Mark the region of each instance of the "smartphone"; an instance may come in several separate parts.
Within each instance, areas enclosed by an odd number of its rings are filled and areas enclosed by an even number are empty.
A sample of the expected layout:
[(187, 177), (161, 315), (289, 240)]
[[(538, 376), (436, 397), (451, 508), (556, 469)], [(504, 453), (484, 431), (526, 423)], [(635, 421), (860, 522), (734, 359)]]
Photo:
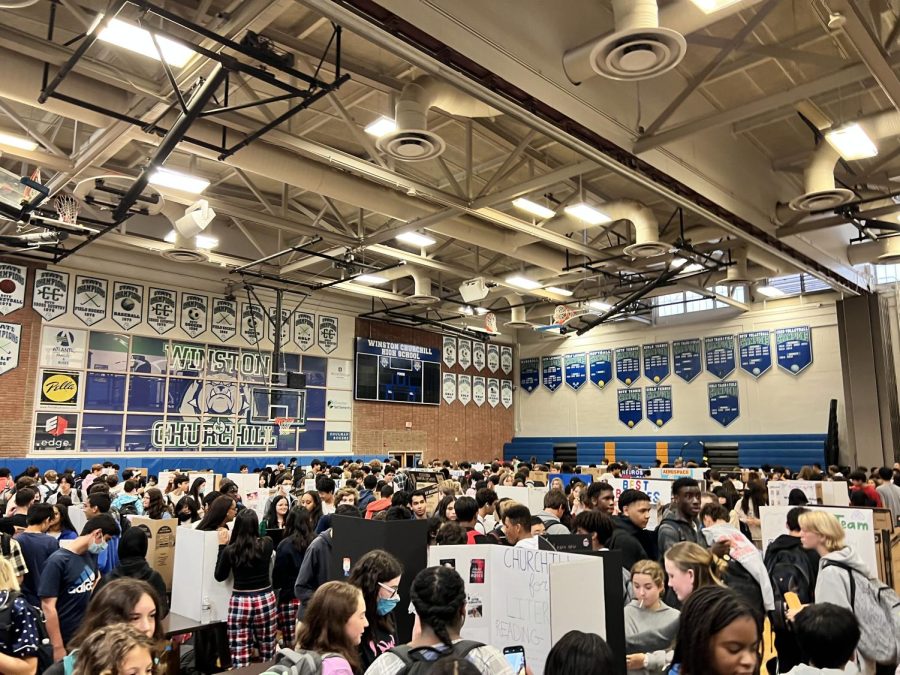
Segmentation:
[(526, 664), (524, 647), (520, 645), (518, 646), (511, 646), (503, 648), (503, 653), (515, 675), (526, 675)]

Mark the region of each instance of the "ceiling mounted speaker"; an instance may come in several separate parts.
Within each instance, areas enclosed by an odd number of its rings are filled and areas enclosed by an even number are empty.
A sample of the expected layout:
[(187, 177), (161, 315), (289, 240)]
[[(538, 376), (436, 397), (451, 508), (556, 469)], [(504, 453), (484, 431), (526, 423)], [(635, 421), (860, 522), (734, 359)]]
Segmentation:
[(459, 291), (465, 303), (475, 303), (480, 301), (486, 297), (488, 293), (488, 289), (483, 277), (478, 277), (463, 282), (459, 287)]

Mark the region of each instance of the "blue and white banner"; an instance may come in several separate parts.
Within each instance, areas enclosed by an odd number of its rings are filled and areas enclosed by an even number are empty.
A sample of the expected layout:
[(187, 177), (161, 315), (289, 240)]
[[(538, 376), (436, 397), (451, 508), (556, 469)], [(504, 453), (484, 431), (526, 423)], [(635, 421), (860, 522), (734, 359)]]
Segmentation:
[(673, 368), (676, 375), (687, 382), (691, 382), (699, 375), (702, 370), (701, 343), (700, 339), (682, 339), (673, 342)]
[(778, 366), (793, 374), (799, 374), (811, 364), (813, 358), (812, 349), (811, 330), (809, 326), (780, 329), (775, 330), (776, 351)]
[[(320, 348), (324, 353), (329, 354), (337, 349), (339, 338), (339, 318), (330, 316), (318, 315), (318, 336), (317, 341)], [(441, 360), (438, 354), (436, 361)]]
[(672, 402), (672, 386), (649, 386), (645, 388), (646, 408), (646, 413), (647, 419), (657, 427), (661, 427), (671, 420), (673, 411)]
[(643, 418), (643, 411), (642, 390), (638, 388), (617, 389), (618, 407), (618, 415), (620, 422), (631, 428), (637, 425)]
[(712, 374), (720, 379), (726, 379), (736, 368), (735, 352), (735, 344), (734, 335), (724, 335), (704, 338), (704, 345), (706, 368)]
[(740, 415), (738, 392), (738, 383), (734, 381), (708, 383), (708, 392), (710, 416), (724, 427), (728, 426)]
[(770, 331), (753, 331), (755, 332), (741, 333), (738, 337), (740, 368), (758, 378), (770, 369), (772, 365)]
[[(305, 352), (313, 346), (315, 339), (315, 332), (316, 318), (314, 314), (305, 312), (295, 311), (294, 316), (294, 341), (301, 350)], [(215, 311), (214, 316), (213, 332), (216, 332), (215, 323)]]
[[(73, 314), (81, 320), (85, 325), (91, 326), (107, 317), (108, 283), (107, 279), (76, 275), (75, 288), (73, 303)], [(172, 299), (171, 307), (172, 327), (174, 326), (175, 303)], [(166, 292), (175, 295), (172, 291)]]
[(644, 375), (656, 384), (666, 379), (670, 373), (670, 361), (669, 342), (643, 345), (642, 350)]
[(606, 349), (588, 352), (589, 368), (589, 377), (591, 381), (601, 389), (605, 388), (611, 381), (613, 368), (612, 363), (612, 350)]
[(520, 385), (526, 392), (531, 393), (537, 389), (540, 385), (540, 360), (537, 358), (522, 358), (520, 361)]
[(552, 356), (541, 356), (542, 382), (543, 386), (552, 392), (556, 391), (562, 383), (563, 375), (562, 360), (561, 356), (556, 355)]
[[(45, 321), (50, 321), (66, 313), (68, 309), (69, 273), (51, 270), (36, 270), (33, 285), (32, 307)], [(141, 289), (141, 298), (143, 291), (143, 287), (133, 286)], [(140, 313), (136, 322), (140, 324)], [(124, 329), (132, 326), (123, 326)]]
[(584, 385), (587, 379), (587, 374), (586, 355), (582, 353), (567, 354), (564, 356), (565, 372), (565, 380), (567, 385), (576, 391)]
[(635, 346), (624, 347), (616, 348), (615, 353), (616, 376), (619, 381), (629, 386), (633, 384), (640, 376), (640, 347)]

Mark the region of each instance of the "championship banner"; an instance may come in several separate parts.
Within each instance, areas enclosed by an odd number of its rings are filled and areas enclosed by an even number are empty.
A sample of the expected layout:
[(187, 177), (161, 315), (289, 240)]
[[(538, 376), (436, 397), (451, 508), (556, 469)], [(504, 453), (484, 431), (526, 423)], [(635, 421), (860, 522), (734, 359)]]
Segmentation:
[(476, 376), (472, 378), (472, 399), (475, 404), (480, 407), (486, 402), (486, 382), (484, 377)]
[(756, 332), (741, 333), (738, 337), (740, 368), (757, 378), (770, 369), (772, 363), (769, 331), (754, 331)]
[(499, 379), (495, 378), (489, 378), (487, 381), (487, 400), (490, 407), (495, 408), (500, 402), (500, 388)]
[(692, 382), (700, 373), (702, 369), (701, 347), (701, 343), (700, 339), (685, 339), (673, 341), (673, 368), (676, 375), (687, 382)]
[(207, 331), (208, 308), (209, 300), (207, 296), (198, 294), (186, 293), (181, 293), (180, 324), (181, 329), (191, 337), (195, 338)]
[(315, 332), (315, 315), (311, 313), (295, 311), (294, 316), (294, 341), (301, 350), (305, 352), (314, 344)]
[(511, 380), (501, 380), (501, 387), (500, 396), (502, 405), (508, 409), (513, 405), (513, 388)]
[(486, 362), (485, 343), (475, 341), (472, 346), (472, 365), (476, 370), (481, 371), (485, 368)]
[(735, 369), (736, 365), (735, 358), (734, 335), (724, 335), (704, 338), (704, 345), (706, 368), (709, 372), (720, 379), (724, 379), (730, 375)]
[(513, 363), (512, 348), (507, 346), (500, 346), (500, 360), (501, 370), (507, 375), (512, 373), (513, 369)]
[(457, 377), (458, 381), (457, 386), (457, 398), (465, 407), (472, 400), (472, 376), (460, 374)]
[(540, 384), (540, 374), (539, 372), (540, 362), (538, 358), (524, 358), (520, 360), (520, 385), (526, 392), (531, 393), (537, 389)]
[(19, 360), (21, 333), (21, 324), (0, 323), (0, 375), (12, 370), (17, 367)]
[(555, 356), (541, 356), (542, 385), (552, 392), (556, 391), (562, 383), (563, 376), (562, 361), (561, 357), (557, 355)]
[(472, 340), (460, 339), (458, 340), (457, 355), (457, 362), (462, 369), (468, 369), (472, 364)]
[(318, 320), (318, 344), (323, 353), (330, 354), (338, 347), (339, 333), (339, 321), (337, 317), (319, 315)]
[(670, 373), (670, 365), (669, 342), (643, 345), (642, 350), (644, 375), (656, 384), (666, 379)]
[(457, 397), (457, 384), (456, 375), (452, 373), (442, 373), (442, 396), (444, 401), (449, 405), (455, 401)]
[(640, 348), (637, 346), (615, 348), (615, 362), (617, 379), (628, 386), (632, 385), (640, 376)]
[(500, 368), (500, 351), (498, 345), (490, 344), (487, 347), (487, 368), (492, 373), (496, 373)]
[(776, 351), (778, 366), (792, 374), (798, 374), (808, 367), (812, 361), (812, 349), (811, 330), (809, 326), (802, 327), (779, 329), (775, 330)]
[(262, 340), (264, 333), (264, 324), (266, 320), (264, 316), (262, 306), (252, 303), (241, 303), (241, 324), (240, 333), (244, 340), (253, 345), (257, 344)]
[(661, 427), (671, 420), (672, 416), (672, 386), (649, 386), (645, 388), (646, 408), (646, 413), (647, 419), (657, 427)]
[(582, 353), (568, 354), (564, 355), (565, 377), (566, 384), (574, 390), (580, 389), (585, 383), (587, 379), (587, 368), (586, 355)]
[(599, 350), (588, 352), (589, 370), (589, 379), (602, 390), (612, 381), (612, 349)]
[[(150, 287), (147, 302), (147, 323), (160, 335), (166, 334), (175, 327), (177, 314), (176, 297), (176, 292), (171, 290)], [(76, 301), (78, 296), (76, 291)]]
[(226, 342), (235, 336), (237, 332), (237, 302), (223, 298), (214, 298), (212, 304), (212, 318), (210, 328), (211, 332), (222, 342)]
[[(443, 336), (442, 343), (442, 358), (443, 362), (448, 368), (452, 368), (457, 363), (457, 357), (456, 338), (448, 336)], [(454, 380), (454, 393), (455, 391), (455, 378)]]
[(291, 342), (291, 311), (283, 308), (281, 311), (280, 321), (275, 315), (276, 311), (274, 307), (269, 309), (269, 340), (274, 343), (276, 324), (280, 329), (280, 345), (283, 347)]
[(5, 263), (0, 263), (0, 315), (6, 315), (24, 307), (25, 287), (27, 280), (27, 267)]
[(129, 330), (142, 322), (144, 296), (144, 286), (122, 282), (114, 282), (112, 305), (112, 320), (125, 330)]
[(725, 427), (729, 426), (739, 415), (738, 383), (735, 381), (708, 383), (708, 392), (710, 415), (713, 419)]
[(76, 275), (73, 303), (73, 314), (87, 326), (91, 326), (107, 317), (108, 283), (107, 279)]
[(635, 426), (643, 419), (643, 411), (642, 390), (638, 388), (617, 389), (618, 407), (618, 417), (621, 422), (630, 428)]
[[(65, 272), (60, 272), (48, 270), (37, 270), (35, 274), (33, 291), (32, 308), (45, 320), (50, 321), (66, 313), (68, 308), (68, 296), (69, 274)], [(139, 316), (137, 324), (141, 321)]]

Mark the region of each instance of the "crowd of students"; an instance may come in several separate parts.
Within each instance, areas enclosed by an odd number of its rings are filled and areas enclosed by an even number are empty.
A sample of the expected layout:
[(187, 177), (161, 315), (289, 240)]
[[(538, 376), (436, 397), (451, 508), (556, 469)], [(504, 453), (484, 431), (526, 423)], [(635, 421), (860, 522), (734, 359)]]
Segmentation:
[[(272, 491), (261, 513), (243, 506), (237, 484), (225, 478), (214, 491), (205, 479), (175, 473), (167, 484), (120, 469), (109, 462), (84, 473), (28, 470), (16, 478), (0, 468), (0, 673), (156, 673), (163, 643), (161, 623), (168, 606), (165, 583), (147, 563), (147, 534), (129, 523), (129, 516), (142, 515), (217, 534), (219, 549), (214, 579), (232, 584), (226, 624), (228, 667), (273, 660), (280, 645), (316, 654), (325, 675), (393, 675), (425, 661), (429, 672), (512, 674), (500, 649), (460, 639), (466, 608), (465, 586), (457, 571), (444, 567), (426, 568), (411, 580), (411, 607), (399, 607), (403, 565), (387, 551), (374, 550), (358, 559), (340, 582), (332, 570), (333, 515), (371, 519), (428, 521), (428, 546), (496, 544), (536, 550), (541, 535), (578, 534), (588, 538), (592, 549), (621, 552), (627, 669), (635, 674), (734, 675), (760, 672), (764, 618), (770, 619), (776, 655), (766, 665), (767, 673), (893, 673), (900, 653), (891, 613), (881, 613), (884, 588), (845, 539), (841, 523), (826, 511), (806, 509), (802, 491), (791, 492), (784, 533), (761, 551), (760, 507), (767, 505), (767, 483), (791, 477), (781, 466), (742, 472), (741, 479), (713, 470), (706, 471), (706, 491), (691, 477), (674, 480), (670, 504), (654, 504), (649, 494), (631, 489), (618, 494), (606, 480), (622, 475), (628, 466), (612, 462), (598, 480), (551, 481), (540, 512), (497, 495), (497, 486), (535, 486), (532, 471), (552, 469), (532, 462), (494, 462), (476, 470), (469, 463), (435, 465), (442, 478), (439, 499), (431, 514), (428, 491), (415, 489), (414, 481), (394, 463), (343, 462), (335, 467), (315, 459), (308, 468), (282, 464), (259, 470), (259, 486)], [(900, 512), (900, 466), (873, 470), (805, 467), (801, 476), (810, 480), (848, 480), (851, 504), (890, 508), (894, 524)], [(543, 667), (547, 675), (614, 672), (612, 651), (599, 636), (574, 631), (557, 642)], [(412, 641), (400, 645), (395, 617), (405, 611), (416, 613)], [(68, 514), (71, 508), (83, 508), (87, 523), (76, 533)], [(653, 509), (657, 511), (658, 528), (647, 529)], [(578, 473), (577, 467), (559, 466), (562, 473)]]

